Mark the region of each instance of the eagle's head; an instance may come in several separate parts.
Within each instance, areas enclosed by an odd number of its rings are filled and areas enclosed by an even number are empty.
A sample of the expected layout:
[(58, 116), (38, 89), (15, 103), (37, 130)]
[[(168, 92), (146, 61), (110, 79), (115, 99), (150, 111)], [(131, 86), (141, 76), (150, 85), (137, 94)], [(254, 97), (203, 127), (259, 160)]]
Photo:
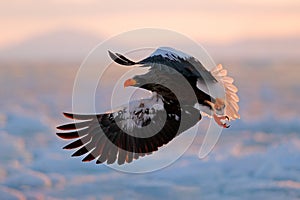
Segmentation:
[(136, 75), (128, 79), (124, 82), (124, 87), (128, 87), (131, 86), (136, 87), (143, 88), (143, 85), (147, 84), (151, 79), (152, 81), (152, 77), (147, 73), (146, 74)]
[[(147, 90), (152, 92), (156, 92), (157, 88), (153, 86), (158, 85), (162, 83), (156, 79), (157, 78), (152, 75), (153, 74), (147, 73), (146, 74), (136, 75), (131, 78), (127, 79), (124, 83), (124, 87), (128, 87), (130, 86)], [(168, 81), (167, 79), (166, 81)]]

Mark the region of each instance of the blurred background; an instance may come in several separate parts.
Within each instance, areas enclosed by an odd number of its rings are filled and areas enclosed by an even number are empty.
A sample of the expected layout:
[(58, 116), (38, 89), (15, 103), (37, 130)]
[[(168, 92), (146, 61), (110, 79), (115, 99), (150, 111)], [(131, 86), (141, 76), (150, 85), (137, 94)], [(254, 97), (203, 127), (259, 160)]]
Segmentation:
[[(221, 1), (217, 0), (207, 1), (188, 0), (180, 2), (170, 1), (147, 1), (129, 0), (122, 1), (94, 0), (82, 1), (58, 0), (36, 1), (30, 0), (16, 1), (1, 0), (0, 6), (0, 21), (1, 25), (0, 54), (0, 199), (146, 199), (168, 198), (178, 199), (300, 199), (300, 108), (299, 104), (300, 92), (300, 25), (300, 0), (255, 0), (246, 2), (234, 0)], [(184, 34), (200, 44), (208, 51), (216, 63), (222, 63), (228, 70), (230, 75), (234, 77), (239, 88), (241, 120), (234, 121), (230, 129), (224, 130), (218, 143), (211, 154), (205, 160), (199, 160), (197, 156), (203, 137), (201, 130), (191, 147), (177, 162), (159, 171), (137, 175), (118, 172), (103, 165), (81, 163), (79, 159), (70, 158), (70, 153), (60, 149), (66, 142), (56, 138), (55, 126), (64, 122), (61, 111), (71, 111), (72, 99), (72, 89), (77, 70), (89, 51), (99, 43), (119, 33), (134, 29), (147, 27), (168, 29)], [(202, 120), (204, 124), (209, 120)]]

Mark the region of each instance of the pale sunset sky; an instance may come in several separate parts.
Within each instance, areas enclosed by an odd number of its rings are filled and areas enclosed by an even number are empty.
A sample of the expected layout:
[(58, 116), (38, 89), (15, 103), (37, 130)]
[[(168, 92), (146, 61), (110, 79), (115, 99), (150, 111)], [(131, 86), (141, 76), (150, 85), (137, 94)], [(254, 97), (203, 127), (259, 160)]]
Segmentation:
[(49, 0), (45, 1), (29, 0), (2, 0), (0, 4), (0, 21), (1, 27), (0, 48), (16, 44), (22, 41), (36, 36), (61, 30), (76, 30), (86, 32), (103, 37), (109, 37), (118, 33), (134, 29), (149, 27), (170, 29), (184, 34), (196, 40), (201, 39), (210, 42), (225, 42), (248, 38), (261, 38), (294, 37), (300, 35), (300, 0), (254, 0), (250, 1), (228, 0), (212, 0), (208, 1), (190, 0), (181, 1), (167, 0), (153, 0), (149, 1), (139, 0), (126, 0), (122, 1), (110, 0), (89, 0), (85, 1), (73, 0)]

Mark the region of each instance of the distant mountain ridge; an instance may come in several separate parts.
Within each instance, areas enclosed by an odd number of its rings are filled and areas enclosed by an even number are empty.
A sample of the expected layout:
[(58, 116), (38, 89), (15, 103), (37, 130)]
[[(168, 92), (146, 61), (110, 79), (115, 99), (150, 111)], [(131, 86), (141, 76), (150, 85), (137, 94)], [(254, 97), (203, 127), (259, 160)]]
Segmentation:
[[(93, 48), (105, 39), (102, 35), (94, 35), (90, 33), (76, 30), (63, 30), (45, 34), (28, 39), (22, 42), (17, 45), (13, 45), (2, 49), (0, 49), (0, 60), (18, 60), (37, 60), (78, 61), (82, 61)], [(280, 61), (291, 60), (295, 59), (299, 60), (300, 56), (300, 37), (289, 37), (287, 38), (266, 38), (242, 40), (230, 43), (223, 44), (203, 43), (205, 49), (211, 54), (213, 58), (227, 59), (231, 59)], [(200, 43), (206, 41), (197, 41)]]
[(251, 38), (230, 43), (221, 45), (217, 44), (207, 44), (206, 48), (210, 54), (214, 57), (215, 56), (228, 59), (237, 58), (241, 60), (251, 60), (256, 61), (254, 60), (265, 61), (273, 61), (275, 62), (280, 61), (299, 60), (300, 56), (300, 37), (288, 37), (286, 38), (263, 38), (255, 39)]
[(37, 36), (33, 38), (28, 39), (16, 45), (14, 45), (1, 49), (0, 50), (0, 58), (7, 60), (11, 59), (30, 60), (52, 60), (52, 59), (64, 61), (73, 60), (83, 60), (88, 53), (98, 44), (103, 41), (103, 37), (84, 32), (71, 30), (63, 30), (61, 31), (53, 32)]

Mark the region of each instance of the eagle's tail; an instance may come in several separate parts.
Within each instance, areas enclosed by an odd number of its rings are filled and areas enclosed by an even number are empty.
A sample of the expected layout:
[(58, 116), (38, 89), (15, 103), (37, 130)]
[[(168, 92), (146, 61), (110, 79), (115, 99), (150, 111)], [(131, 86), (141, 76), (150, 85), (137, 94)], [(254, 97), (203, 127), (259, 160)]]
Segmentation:
[(110, 51), (108, 51), (109, 55), (112, 59), (113, 60), (117, 63), (123, 65), (127, 66), (131, 66), (137, 64), (136, 62), (132, 61), (121, 54), (117, 53), (113, 53)]
[(230, 118), (230, 120), (240, 119), (240, 116), (238, 112), (239, 110), (238, 101), (239, 103), (239, 98), (237, 94), (238, 90), (238, 88), (233, 84), (234, 80), (234, 79), (228, 76), (227, 75), (227, 70), (223, 68), (224, 67), (220, 64), (215, 67), (215, 68), (211, 70), (212, 75), (221, 83), (224, 85), (225, 93), (225, 98), (226, 106), (225, 111), (226, 115)]

